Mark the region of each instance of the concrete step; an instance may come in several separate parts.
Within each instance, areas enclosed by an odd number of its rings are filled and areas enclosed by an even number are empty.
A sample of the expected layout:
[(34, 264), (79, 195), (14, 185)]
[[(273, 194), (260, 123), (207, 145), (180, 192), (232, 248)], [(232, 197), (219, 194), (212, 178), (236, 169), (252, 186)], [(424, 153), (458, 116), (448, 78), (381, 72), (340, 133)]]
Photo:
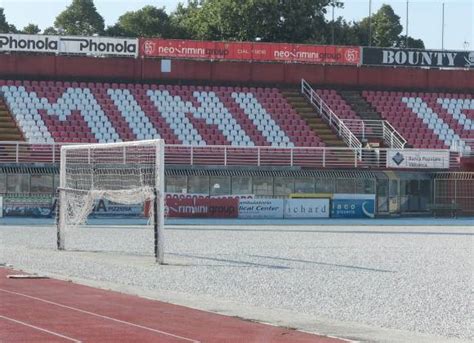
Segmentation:
[(356, 91), (340, 91), (340, 95), (363, 120), (383, 120), (379, 113), (363, 98), (360, 92)]
[(0, 97), (0, 140), (5, 141), (25, 141), (22, 134), (8, 108), (5, 103), (3, 98)]
[[(0, 133), (0, 141), (18, 141), (18, 134), (14, 134)], [(21, 141), (23, 141), (22, 139)]]
[(320, 117), (316, 110), (298, 90), (283, 90), (282, 94), (290, 105), (295, 109), (300, 116), (322, 141), (329, 147), (346, 147), (346, 144), (332, 131), (327, 122)]

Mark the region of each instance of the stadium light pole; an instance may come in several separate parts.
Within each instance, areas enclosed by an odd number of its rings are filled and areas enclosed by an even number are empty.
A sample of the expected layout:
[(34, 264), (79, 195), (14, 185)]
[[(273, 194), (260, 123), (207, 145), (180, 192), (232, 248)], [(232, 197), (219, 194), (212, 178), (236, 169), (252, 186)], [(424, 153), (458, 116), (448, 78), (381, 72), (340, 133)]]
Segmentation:
[(372, 2), (373, 1), (369, 0), (369, 32), (368, 45), (370, 48), (372, 41), (372, 35), (371, 18), (371, 14)]
[(332, 45), (336, 44), (335, 43), (335, 4), (336, 3), (332, 2)]
[(445, 17), (445, 4), (443, 1), (442, 6), (442, 23), (441, 27), (442, 31), (441, 34), (441, 38), (442, 50), (444, 50), (444, 29), (445, 23), (444, 25)]
[(405, 48), (409, 48), (408, 43), (408, 38), (409, 20), (409, 0), (407, 0), (406, 3), (406, 29), (405, 44)]

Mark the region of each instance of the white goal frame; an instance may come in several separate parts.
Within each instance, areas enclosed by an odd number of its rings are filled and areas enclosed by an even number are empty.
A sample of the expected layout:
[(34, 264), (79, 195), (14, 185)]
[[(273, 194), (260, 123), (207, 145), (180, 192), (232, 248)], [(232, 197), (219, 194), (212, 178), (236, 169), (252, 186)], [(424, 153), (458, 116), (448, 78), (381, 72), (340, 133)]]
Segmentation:
[[(152, 185), (153, 197), (147, 200), (152, 200), (153, 207), (148, 209), (152, 215), (149, 219), (152, 221), (154, 234), (154, 255), (157, 263), (164, 264), (164, 217), (165, 211), (164, 202), (165, 194), (164, 171), (164, 140), (159, 139), (147, 140), (127, 142), (111, 143), (77, 144), (79, 145), (65, 145), (61, 147), (60, 160), (60, 184), (58, 190), (58, 210), (56, 219), (57, 223), (57, 250), (65, 250), (65, 245), (67, 230), (67, 212), (66, 198), (67, 192), (82, 193), (89, 195), (93, 190), (93, 181), (92, 181), (90, 190), (68, 188), (66, 171), (67, 163), (67, 156), (68, 152), (73, 151), (83, 150), (87, 152), (88, 160), (88, 164), (91, 165), (91, 153), (94, 149), (123, 148), (123, 165), (127, 164), (126, 148), (143, 146), (154, 147), (155, 160), (154, 163), (154, 181)], [(91, 174), (91, 178), (93, 179), (94, 174)], [(134, 190), (128, 188), (123, 190)]]

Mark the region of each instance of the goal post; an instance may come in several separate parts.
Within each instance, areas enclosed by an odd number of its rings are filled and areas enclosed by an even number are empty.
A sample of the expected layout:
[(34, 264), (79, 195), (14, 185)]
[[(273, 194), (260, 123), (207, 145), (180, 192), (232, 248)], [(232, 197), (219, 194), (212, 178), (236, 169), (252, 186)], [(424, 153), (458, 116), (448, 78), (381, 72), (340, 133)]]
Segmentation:
[(131, 142), (67, 145), (61, 147), (60, 171), (60, 180), (58, 200), (57, 233), (57, 249), (66, 250), (66, 241), (68, 232), (85, 223), (93, 210), (97, 200), (102, 199), (121, 204), (149, 204), (149, 225), (153, 227), (154, 233), (154, 255), (158, 263), (164, 263), (164, 140), (158, 139)]

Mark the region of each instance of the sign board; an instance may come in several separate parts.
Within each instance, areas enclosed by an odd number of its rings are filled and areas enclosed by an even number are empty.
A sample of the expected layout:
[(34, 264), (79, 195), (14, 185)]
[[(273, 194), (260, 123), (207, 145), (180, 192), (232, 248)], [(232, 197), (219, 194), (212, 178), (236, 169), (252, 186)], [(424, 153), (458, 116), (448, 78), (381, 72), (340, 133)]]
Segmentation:
[(92, 56), (109, 56), (132, 57), (138, 57), (138, 39), (101, 37), (89, 37), (67, 36), (59, 38), (59, 53), (64, 54), (76, 54)]
[(144, 217), (144, 211), (143, 204), (121, 204), (113, 202), (108, 200), (101, 199), (97, 201), (91, 214), (91, 216), (96, 218), (101, 217)]
[(329, 218), (330, 211), (329, 204), (329, 199), (289, 199), (285, 201), (284, 218), (297, 218), (301, 219), (316, 218)]
[(41, 35), (7, 34), (0, 34), (0, 51), (7, 52), (24, 52), (43, 53), (66, 54), (71, 54), (93, 56), (107, 56), (138, 57), (138, 39), (121, 38), (101, 37), (65, 36)]
[(360, 47), (354, 47), (292, 44), (278, 43), (229, 42), (181, 40), (150, 38), (142, 38), (140, 41), (140, 55), (146, 57), (176, 58), (218, 60), (266, 61), (283, 62), (293, 62), (323, 64), (341, 64), (358, 65), (360, 62)]
[(189, 218), (237, 218), (238, 214), (238, 204), (239, 200), (235, 198), (220, 199), (208, 198), (210, 197), (200, 198), (197, 197), (193, 198), (166, 198), (166, 212), (168, 217)]
[(48, 53), (58, 53), (59, 37), (60, 36), (41, 35), (11, 34), (0, 34), (0, 51), (5, 52), (25, 52)]
[(238, 216), (239, 218), (254, 219), (283, 219), (284, 207), (284, 199), (245, 199), (239, 201), (239, 211)]
[(56, 201), (53, 197), (43, 196), (30, 196), (27, 195), (23, 196), (7, 196), (3, 197), (3, 216), (6, 217), (34, 217), (51, 218), (55, 215)]
[(386, 168), (413, 169), (449, 169), (450, 163), (450, 158), (449, 151), (432, 150), (404, 149), (400, 150), (396, 149), (387, 150)]
[(331, 218), (375, 218), (375, 194), (334, 194), (334, 196), (331, 205)]
[(384, 48), (364, 47), (362, 50), (362, 65), (368, 65), (391, 66), (422, 67), (439, 68), (474, 68), (474, 51), (459, 51), (437, 50), (402, 49)]

